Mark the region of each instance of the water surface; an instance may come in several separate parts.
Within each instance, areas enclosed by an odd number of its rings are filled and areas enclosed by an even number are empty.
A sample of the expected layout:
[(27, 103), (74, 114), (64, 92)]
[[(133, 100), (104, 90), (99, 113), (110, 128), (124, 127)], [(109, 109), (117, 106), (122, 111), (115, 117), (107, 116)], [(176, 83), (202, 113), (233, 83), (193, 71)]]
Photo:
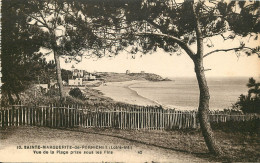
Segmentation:
[[(134, 84), (129, 87), (136, 91), (140, 95), (147, 98), (155, 101), (163, 105), (174, 107), (182, 109), (195, 109), (198, 107), (199, 95), (199, 91), (198, 84), (195, 78), (174, 78), (173, 81), (153, 82), (149, 82)], [(240, 77), (241, 78), (209, 78), (207, 79), (210, 92), (210, 109), (222, 109), (231, 107), (237, 100), (240, 94), (246, 94), (248, 89), (245, 84), (248, 82), (248, 78)]]

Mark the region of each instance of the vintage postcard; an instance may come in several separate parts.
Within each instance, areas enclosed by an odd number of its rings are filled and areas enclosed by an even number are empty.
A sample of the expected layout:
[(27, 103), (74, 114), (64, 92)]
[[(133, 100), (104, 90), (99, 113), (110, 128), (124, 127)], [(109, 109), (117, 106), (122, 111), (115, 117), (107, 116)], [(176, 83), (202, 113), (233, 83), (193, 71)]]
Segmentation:
[(1, 94), (0, 117), (0, 162), (223, 162), (259, 162), (260, 148), (260, 53), (259, 48), (260, 12), (259, 1), (176, 0), (12, 0), (1, 0), (1, 37), (0, 78)]

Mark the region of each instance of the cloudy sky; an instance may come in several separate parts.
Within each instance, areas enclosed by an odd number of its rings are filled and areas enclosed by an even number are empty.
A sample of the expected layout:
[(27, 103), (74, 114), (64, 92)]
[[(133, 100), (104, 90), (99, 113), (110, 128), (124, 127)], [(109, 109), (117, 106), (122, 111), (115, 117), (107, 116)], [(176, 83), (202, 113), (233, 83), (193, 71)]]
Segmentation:
[[(131, 54), (124, 53), (120, 53), (118, 56), (110, 58), (106, 57), (99, 59), (84, 59), (79, 63), (73, 62), (69, 63), (65, 63), (63, 59), (61, 59), (61, 67), (65, 69), (71, 69), (72, 64), (78, 69), (82, 69), (86, 70), (90, 72), (96, 71), (101, 72), (118, 72), (123, 73), (127, 70), (130, 70), (132, 72), (138, 72), (142, 71), (159, 74), (165, 77), (174, 77), (195, 76), (193, 63), (191, 59), (184, 53), (179, 56), (175, 54), (171, 56), (167, 53), (163, 52), (162, 50), (158, 50), (158, 51), (152, 54), (146, 54), (141, 57), (138, 55), (133, 59)], [(209, 77), (238, 77), (242, 76), (249, 77), (260, 77), (260, 59), (255, 55), (248, 57), (242, 54), (239, 58), (234, 52), (231, 51), (227, 52), (221, 52), (215, 53), (209, 56), (204, 58), (204, 65), (205, 69), (211, 69), (210, 71), (206, 71), (206, 75)], [(205, 44), (205, 53), (217, 49), (226, 49), (239, 46), (241, 39), (237, 39), (233, 40), (223, 41), (222, 37), (218, 36), (211, 39), (211, 40), (214, 45), (213, 49), (206, 46), (211, 41), (204, 41)], [(259, 40), (249, 39), (249, 37), (243, 40), (246, 44), (246, 46), (254, 47), (259, 44)], [(195, 50), (196, 44), (191, 47)]]

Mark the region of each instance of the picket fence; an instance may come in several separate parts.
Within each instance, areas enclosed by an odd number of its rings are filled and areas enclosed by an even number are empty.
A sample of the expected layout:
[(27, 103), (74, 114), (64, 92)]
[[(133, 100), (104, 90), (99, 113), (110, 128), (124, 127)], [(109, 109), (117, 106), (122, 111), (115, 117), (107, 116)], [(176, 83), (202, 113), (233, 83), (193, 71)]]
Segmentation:
[[(191, 128), (199, 128), (199, 125), (196, 111), (178, 111), (169, 109), (167, 110), (160, 108), (149, 107), (127, 108), (118, 107), (107, 109), (89, 109), (86, 107), (69, 107), (41, 106), (32, 106), (30, 107), (22, 105), (14, 105), (7, 107), (1, 107), (0, 114), (0, 127), (11, 126), (29, 125), (34, 126), (41, 126), (62, 128), (73, 127), (83, 127), (87, 128), (91, 127), (100, 128), (108, 128), (131, 129), (164, 130)], [(226, 113), (218, 111), (209, 113), (209, 121), (212, 122), (243, 121), (247, 121), (253, 119), (260, 118), (259, 115), (251, 114)]]

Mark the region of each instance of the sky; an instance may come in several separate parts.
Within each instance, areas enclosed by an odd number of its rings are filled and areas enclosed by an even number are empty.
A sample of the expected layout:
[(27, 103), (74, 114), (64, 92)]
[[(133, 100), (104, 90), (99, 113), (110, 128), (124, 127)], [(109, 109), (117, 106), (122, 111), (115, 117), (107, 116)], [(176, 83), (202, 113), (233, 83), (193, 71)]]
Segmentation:
[[(82, 59), (82, 61), (78, 63), (74, 62), (69, 63), (65, 63), (64, 59), (61, 58), (61, 67), (65, 69), (71, 69), (73, 64), (77, 69), (82, 69), (91, 72), (97, 71), (98, 72), (114, 72), (123, 73), (127, 71), (125, 70), (130, 70), (130, 72), (138, 72), (143, 71), (160, 75), (164, 77), (195, 77), (194, 67), (193, 63), (186, 53), (182, 53), (181, 55), (173, 54), (172, 56), (160, 49), (156, 52), (140, 56), (140, 54), (133, 59), (131, 54), (121, 53), (117, 56), (113, 57), (106, 57), (99, 59), (92, 58), (90, 59)], [(249, 57), (242, 54), (239, 58), (233, 51), (223, 52), (214, 53), (204, 58), (204, 69), (212, 69), (205, 72), (206, 76), (211, 77), (253, 77), (260, 78), (260, 58), (256, 55), (251, 56)], [(205, 46), (204, 48), (206, 53), (216, 49), (227, 49), (233, 47), (238, 47), (241, 40), (237, 39), (233, 40), (223, 41), (222, 37), (217, 36), (208, 41), (204, 41)], [(246, 43), (246, 46), (250, 46), (254, 47), (259, 44), (259, 40), (250, 39), (248, 38), (242, 40)], [(213, 48), (208, 48), (206, 45), (212, 42), (214, 46)], [(195, 52), (196, 48), (196, 45), (194, 45), (191, 47)], [(48, 56), (49, 59), (53, 58), (53, 56)]]
[[(65, 63), (65, 60), (61, 58), (61, 68), (70, 70), (73, 64), (76, 69), (86, 70), (89, 72), (114, 72), (123, 73), (127, 71), (125, 70), (130, 70), (130, 72), (136, 72), (144, 71), (150, 73), (154, 73), (160, 75), (164, 77), (194, 77), (195, 75), (193, 62), (192, 61), (185, 52), (179, 56), (173, 53), (171, 57), (169, 53), (165, 53), (162, 49), (152, 54), (148, 54), (140, 56), (142, 54), (136, 55), (134, 60), (131, 55), (124, 52), (115, 57), (106, 57), (99, 59), (84, 59), (84, 57), (80, 63), (73, 62), (69, 63)], [(206, 76), (211, 77), (255, 77), (260, 78), (260, 59), (256, 55), (248, 57), (242, 54), (239, 58), (232, 50), (228, 52), (224, 52), (214, 53), (204, 59), (204, 69), (212, 69), (205, 72)], [(242, 38), (237, 37), (233, 40), (226, 40), (225, 42), (221, 36), (215, 36), (209, 39), (204, 39), (204, 47), (205, 51), (204, 54), (217, 49), (226, 49), (239, 47), (241, 40), (249, 47), (253, 47), (260, 46), (259, 39), (254, 41), (254, 37), (250, 37)], [(57, 35), (64, 35), (63, 30), (65, 29), (59, 27), (59, 30), (57, 30)], [(53, 53), (47, 57), (47, 60), (53, 59)], [(196, 52), (196, 44), (195, 44), (190, 47)], [(209, 48), (206, 44), (213, 45), (215, 47)], [(184, 0), (177, 0), (177, 2), (182, 1)], [(236, 7), (237, 13), (239, 8)], [(260, 38), (260, 35), (257, 37)]]

